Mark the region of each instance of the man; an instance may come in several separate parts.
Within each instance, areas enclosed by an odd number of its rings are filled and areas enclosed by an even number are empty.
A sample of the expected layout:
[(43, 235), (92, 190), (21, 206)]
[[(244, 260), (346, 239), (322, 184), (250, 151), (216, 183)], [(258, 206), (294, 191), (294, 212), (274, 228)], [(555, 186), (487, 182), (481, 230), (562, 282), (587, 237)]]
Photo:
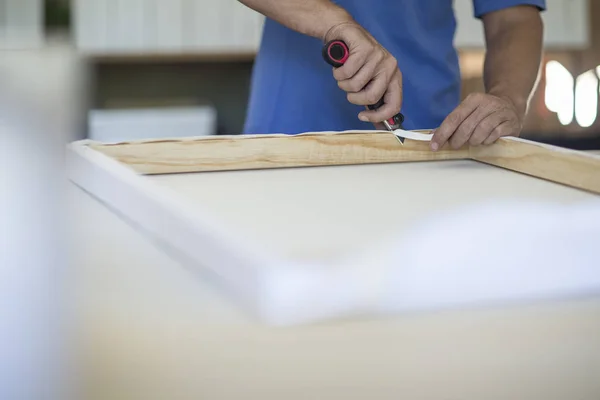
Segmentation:
[[(436, 129), (430, 148), (435, 151), (448, 142), (455, 149), (467, 143), (473, 145), (490, 144), (500, 137), (520, 134), (530, 96), (536, 83), (541, 60), (543, 28), (540, 12), (545, 8), (545, 0), (473, 0), (475, 16), (483, 21), (487, 46), (484, 73), (486, 93), (469, 95), (460, 105), (460, 75), (458, 57), (452, 43), (456, 26), (452, 0), (338, 0), (334, 2), (327, 0), (239, 0), (267, 17), (261, 47), (255, 63), (245, 133), (297, 133), (311, 131), (366, 129), (391, 117), (401, 110), (405, 116), (404, 129)], [(345, 40), (350, 49), (350, 56), (344, 66), (334, 70), (323, 61), (320, 54), (323, 43), (333, 39)], [(376, 111), (366, 111), (365, 105), (376, 103), (382, 96), (386, 104)]]

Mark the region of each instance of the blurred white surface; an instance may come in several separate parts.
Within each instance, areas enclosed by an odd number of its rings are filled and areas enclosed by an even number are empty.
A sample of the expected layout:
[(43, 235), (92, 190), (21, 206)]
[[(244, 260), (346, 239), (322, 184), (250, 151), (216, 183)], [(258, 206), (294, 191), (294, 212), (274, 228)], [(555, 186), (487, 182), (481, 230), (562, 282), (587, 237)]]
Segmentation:
[(199, 106), (197, 107), (185, 107), (138, 109), (93, 110), (89, 112), (89, 139), (107, 143), (133, 140), (178, 137), (201, 136), (216, 134), (217, 124), (217, 110), (211, 106)]

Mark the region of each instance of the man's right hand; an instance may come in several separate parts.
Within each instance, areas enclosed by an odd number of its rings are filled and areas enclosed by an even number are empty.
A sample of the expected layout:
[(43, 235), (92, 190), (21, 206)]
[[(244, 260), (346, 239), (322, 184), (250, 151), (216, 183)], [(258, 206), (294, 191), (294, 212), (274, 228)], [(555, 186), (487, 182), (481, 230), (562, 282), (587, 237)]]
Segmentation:
[(359, 114), (359, 119), (366, 122), (371, 122), (380, 128), (380, 123), (394, 116), (400, 111), (402, 103), (402, 74), (398, 67), (396, 59), (385, 49), (363, 28), (358, 23), (351, 21), (338, 24), (331, 28), (324, 37), (325, 42), (336, 39), (344, 41), (349, 46), (350, 56), (344, 65), (334, 70), (333, 75), (338, 82), (338, 86), (347, 93), (348, 101), (354, 104), (365, 106), (375, 104), (383, 97), (385, 103), (377, 110), (365, 110)]
[(359, 114), (359, 119), (374, 123), (377, 128), (382, 129), (381, 122), (393, 117), (400, 111), (402, 100), (402, 76), (394, 57), (388, 52), (364, 29), (356, 22), (348, 12), (330, 0), (238, 0), (251, 8), (295, 31), (327, 41), (335, 39), (344, 41), (349, 46), (350, 56), (343, 66), (333, 72), (340, 88), (347, 92), (347, 98), (353, 104), (365, 106), (375, 104), (383, 97), (384, 105), (377, 110), (365, 110)]

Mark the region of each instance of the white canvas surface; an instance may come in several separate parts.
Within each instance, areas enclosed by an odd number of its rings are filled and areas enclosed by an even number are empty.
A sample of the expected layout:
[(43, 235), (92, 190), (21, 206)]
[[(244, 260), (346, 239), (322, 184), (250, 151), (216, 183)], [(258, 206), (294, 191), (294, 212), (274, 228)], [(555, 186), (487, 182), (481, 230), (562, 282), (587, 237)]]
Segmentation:
[(279, 261), (262, 267), (261, 315), (274, 324), (292, 324), (356, 314), (385, 314), (426, 309), (437, 309), (462, 305), (471, 306), (594, 293), (600, 290), (600, 261), (595, 253), (600, 231), (600, 199), (588, 193), (471, 161), (438, 162), (195, 174), (155, 176), (150, 179), (172, 190), (215, 219), (247, 246), (279, 257)]
[[(154, 240), (194, 261), (196, 267), (214, 274), (228, 293), (267, 323), (278, 325), (299, 324), (363, 314), (373, 315), (461, 306), (473, 306), (595, 293), (599, 288), (598, 262), (593, 252), (600, 225), (597, 211), (600, 201), (596, 195), (471, 161), (452, 161), (189, 174), (140, 177), (127, 167), (91, 149), (74, 146), (71, 153), (70, 178), (139, 227)], [(516, 217), (509, 227), (496, 222), (509, 223), (508, 214)], [(557, 226), (544, 237), (550, 226)], [(488, 205), (492, 198), (499, 204)]]
[(148, 176), (146, 178), (167, 188), (191, 202), (197, 208), (219, 219), (223, 225), (249, 243), (284, 258), (306, 261), (329, 262), (374, 246), (399, 234), (430, 215), (451, 213), (461, 207), (472, 207), (493, 199), (510, 202), (534, 201), (541, 204), (552, 203), (574, 204), (596, 198), (588, 193), (469, 160), (431, 162), (264, 170)]
[(600, 205), (597, 201), (573, 206), (532, 203), (501, 202), (485, 204), (426, 219), (394, 238), (360, 256), (352, 253), (342, 262), (332, 265), (318, 265), (314, 263), (289, 264), (272, 274), (265, 309), (267, 320), (275, 324), (295, 324), (356, 315), (390, 315), (466, 307), (471, 308), (528, 303), (532, 301), (554, 301), (600, 294), (600, 260), (597, 249), (600, 236)]

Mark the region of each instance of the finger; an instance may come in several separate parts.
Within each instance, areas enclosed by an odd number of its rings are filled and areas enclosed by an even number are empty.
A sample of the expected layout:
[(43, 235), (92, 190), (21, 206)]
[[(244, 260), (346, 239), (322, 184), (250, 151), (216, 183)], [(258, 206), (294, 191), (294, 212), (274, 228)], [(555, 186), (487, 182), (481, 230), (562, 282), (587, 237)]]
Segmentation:
[(377, 60), (369, 60), (352, 78), (337, 82), (339, 87), (346, 92), (351, 93), (357, 93), (363, 90), (371, 80), (374, 76), (377, 65)]
[(508, 117), (499, 113), (494, 113), (481, 120), (475, 129), (469, 140), (469, 144), (473, 146), (478, 146), (484, 143), (484, 142), (492, 133), (496, 127), (509, 120)]
[(471, 115), (476, 110), (478, 103), (471, 99), (468, 98), (459, 105), (459, 106), (448, 115), (442, 123), (435, 131), (430, 144), (432, 150), (436, 151), (444, 146), (449, 139), (455, 132), (463, 121)]
[(375, 76), (367, 85), (364, 89), (356, 93), (348, 93), (347, 96), (348, 101), (353, 104), (366, 106), (375, 104), (384, 96), (389, 84), (389, 79), (382, 73)]
[[(372, 79), (363, 90), (357, 93), (348, 95), (348, 101), (354, 104), (361, 105), (367, 105), (376, 104), (384, 95), (388, 89), (390, 83), (396, 74), (396, 71), (399, 71), (396, 60), (393, 58), (387, 58), (386, 60), (378, 63), (376, 72)], [(383, 59), (382, 55), (379, 59)]]
[(470, 114), (459, 126), (453, 135), (449, 138), (449, 143), (452, 148), (458, 149), (465, 145), (471, 138), (481, 121), (494, 114), (493, 110), (488, 109), (479, 105), (475, 111)]
[(338, 81), (344, 81), (353, 78), (356, 74), (367, 62), (371, 55), (372, 51), (366, 52), (362, 51), (362, 52), (351, 53), (348, 59), (345, 64), (338, 68), (334, 68), (333, 73), (334, 78)]
[(497, 126), (483, 143), (485, 145), (489, 145), (495, 142), (501, 137), (507, 136), (516, 135), (515, 129), (513, 127), (513, 123), (510, 121), (506, 121), (501, 124)]
[(384, 103), (378, 110), (368, 110), (364, 111), (359, 114), (359, 119), (376, 123), (381, 122), (393, 117), (400, 112), (402, 104), (402, 90), (401, 75), (398, 69), (394, 77), (390, 83), (389, 87), (383, 97)]

